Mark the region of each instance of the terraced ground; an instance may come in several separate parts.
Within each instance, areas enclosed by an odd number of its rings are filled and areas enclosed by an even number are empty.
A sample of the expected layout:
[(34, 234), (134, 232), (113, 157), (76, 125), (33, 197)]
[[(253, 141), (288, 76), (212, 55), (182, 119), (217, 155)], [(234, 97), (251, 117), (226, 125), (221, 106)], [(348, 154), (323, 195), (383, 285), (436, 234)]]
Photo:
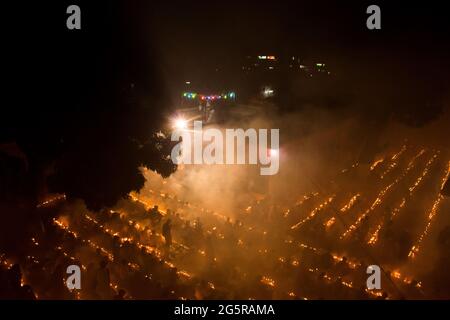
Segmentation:
[[(30, 240), (22, 254), (12, 257), (6, 252), (1, 254), (2, 268), (6, 269), (19, 262), (23, 272), (23, 283), (30, 284), (39, 299), (111, 299), (122, 288), (128, 299), (360, 299), (375, 298), (401, 299), (438, 298), (446, 296), (437, 294), (429, 275), (440, 254), (437, 244), (440, 233), (449, 221), (450, 201), (439, 192), (450, 175), (450, 156), (447, 152), (406, 144), (398, 147), (396, 151), (377, 159), (369, 167), (355, 163), (338, 173), (330, 184), (299, 196), (295, 203), (270, 206), (263, 200), (254, 201), (231, 219), (224, 214), (207, 209), (181, 198), (176, 194), (169, 194), (156, 190), (130, 195), (130, 199), (122, 201), (116, 208), (99, 212), (90, 212), (81, 205), (67, 202), (63, 195), (55, 196), (42, 203), (38, 208), (43, 212), (58, 213), (58, 217), (48, 221)], [(82, 267), (82, 290), (69, 291), (65, 285), (66, 269), (71, 263)], [(366, 290), (367, 266), (376, 264), (382, 268), (382, 290)], [(172, 221), (173, 243), (168, 247), (161, 232), (161, 226), (169, 217)], [(158, 204), (162, 217), (162, 222), (152, 221), (148, 210)], [(109, 272), (109, 282), (106, 286), (103, 276)], [(100, 267), (101, 261), (108, 261), (105, 268)]]

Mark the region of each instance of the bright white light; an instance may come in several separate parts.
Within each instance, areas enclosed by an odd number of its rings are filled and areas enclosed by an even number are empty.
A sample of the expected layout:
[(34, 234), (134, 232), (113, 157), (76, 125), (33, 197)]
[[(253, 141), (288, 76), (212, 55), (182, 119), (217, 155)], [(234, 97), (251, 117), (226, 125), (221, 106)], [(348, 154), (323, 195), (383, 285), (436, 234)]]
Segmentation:
[(270, 87), (264, 87), (264, 88), (262, 92), (262, 93), (264, 97), (264, 98), (268, 98), (274, 96), (274, 90)]
[(182, 129), (186, 129), (187, 127), (187, 122), (186, 120), (181, 118), (177, 118), (174, 122), (174, 126), (175, 128), (180, 130)]
[(269, 153), (271, 157), (275, 157), (279, 155), (279, 150), (277, 149), (270, 149)]

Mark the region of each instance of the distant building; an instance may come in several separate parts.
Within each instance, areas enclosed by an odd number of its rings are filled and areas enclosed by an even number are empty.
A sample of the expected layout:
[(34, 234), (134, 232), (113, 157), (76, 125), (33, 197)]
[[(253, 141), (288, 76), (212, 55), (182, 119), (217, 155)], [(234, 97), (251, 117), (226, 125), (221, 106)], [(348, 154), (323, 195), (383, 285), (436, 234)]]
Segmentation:
[(298, 105), (295, 99), (307, 100), (326, 96), (322, 93), (330, 86), (329, 84), (332, 77), (327, 64), (319, 60), (308, 60), (296, 55), (279, 55), (272, 53), (262, 53), (255, 55), (248, 55), (242, 60), (241, 71), (242, 78), (240, 89), (246, 92), (248, 97), (258, 97), (264, 99), (277, 100), (280, 105)]
[(255, 73), (280, 72), (293, 72), (303, 74), (309, 77), (324, 75), (328, 76), (332, 73), (328, 70), (328, 66), (322, 62), (309, 62), (297, 56), (288, 56), (284, 57), (273, 55), (257, 55), (255, 56), (247, 56), (242, 66), (242, 71), (245, 73)]
[(242, 70), (245, 72), (264, 71), (268, 71), (277, 69), (278, 65), (278, 60), (276, 56), (272, 55), (259, 55), (257, 56), (247, 56), (243, 66), (242, 65)]

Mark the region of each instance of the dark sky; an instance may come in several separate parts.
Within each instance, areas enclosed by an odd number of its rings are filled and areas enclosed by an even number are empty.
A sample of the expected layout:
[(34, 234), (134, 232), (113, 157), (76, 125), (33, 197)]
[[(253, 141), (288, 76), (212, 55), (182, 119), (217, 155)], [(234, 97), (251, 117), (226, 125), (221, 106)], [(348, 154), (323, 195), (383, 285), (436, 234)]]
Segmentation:
[[(293, 53), (337, 59), (354, 55), (367, 55), (368, 60), (377, 55), (401, 54), (408, 53), (409, 59), (422, 55), (439, 56), (448, 44), (449, 27), (445, 7), (441, 1), (429, 1), (425, 4), (408, 1), (292, 1), (288, 0), (274, 1), (236, 1), (202, 1), (94, 1), (78, 0), (74, 1), (53, 1), (21, 3), (8, 10), (7, 31), (14, 42), (16, 49), (37, 50), (48, 56), (56, 51), (60, 53), (59, 60), (70, 60), (83, 59), (78, 52), (87, 53), (87, 58), (97, 56), (105, 60), (105, 52), (110, 55), (115, 53), (106, 51), (114, 46), (120, 47), (124, 50), (143, 49), (147, 46), (162, 59), (154, 62), (163, 62), (181, 69), (198, 69), (199, 63), (205, 66), (240, 58), (244, 55), (262, 52)], [(82, 11), (82, 32), (72, 32), (65, 29), (65, 8), (70, 4), (80, 4)], [(382, 30), (370, 31), (366, 29), (366, 7), (371, 4), (379, 4), (382, 14)]]
[[(448, 69), (449, 27), (447, 14), (442, 1), (429, 1), (425, 4), (406, 1), (296, 1), (115, 1), (77, 1), (29, 1), (5, 5), (4, 30), (6, 34), (4, 41), (12, 107), (8, 108), (23, 126), (35, 125), (36, 115), (46, 115), (45, 110), (61, 112), (61, 104), (70, 117), (78, 112), (83, 116), (95, 108), (120, 108), (118, 95), (125, 92), (131, 82), (136, 83), (138, 94), (147, 95), (150, 100), (164, 99), (165, 90), (170, 92), (173, 82), (196, 74), (200, 77), (218, 65), (229, 72), (245, 55), (273, 52), (277, 54), (294, 54), (330, 62), (335, 68), (350, 73), (369, 74), (383, 70), (381, 77), (389, 78), (391, 73), (404, 73), (404, 77), (411, 77), (411, 70), (433, 70), (445, 74)], [(71, 4), (79, 4), (82, 11), (82, 31), (70, 31), (66, 29), (66, 7)], [(366, 7), (374, 2), (381, 7), (382, 30), (371, 31), (366, 28)], [(23, 109), (30, 117), (23, 122)]]
[(425, 6), (405, 1), (378, 2), (382, 12), (382, 30), (370, 32), (366, 27), (366, 9), (371, 1), (346, 2), (320, 1), (234, 1), (220, 2), (208, 1), (184, 2), (182, 6), (174, 2), (170, 2), (163, 5), (155, 5), (152, 9), (152, 30), (157, 39), (156, 43), (164, 48), (173, 49), (177, 47), (188, 56), (199, 56), (208, 60), (216, 56), (238, 55), (263, 51), (294, 51), (324, 55), (347, 54), (352, 51), (361, 52), (372, 50), (380, 53), (393, 49), (400, 50), (404, 49), (426, 51), (445, 44), (449, 28), (446, 22), (445, 11), (441, 5), (429, 3)]

